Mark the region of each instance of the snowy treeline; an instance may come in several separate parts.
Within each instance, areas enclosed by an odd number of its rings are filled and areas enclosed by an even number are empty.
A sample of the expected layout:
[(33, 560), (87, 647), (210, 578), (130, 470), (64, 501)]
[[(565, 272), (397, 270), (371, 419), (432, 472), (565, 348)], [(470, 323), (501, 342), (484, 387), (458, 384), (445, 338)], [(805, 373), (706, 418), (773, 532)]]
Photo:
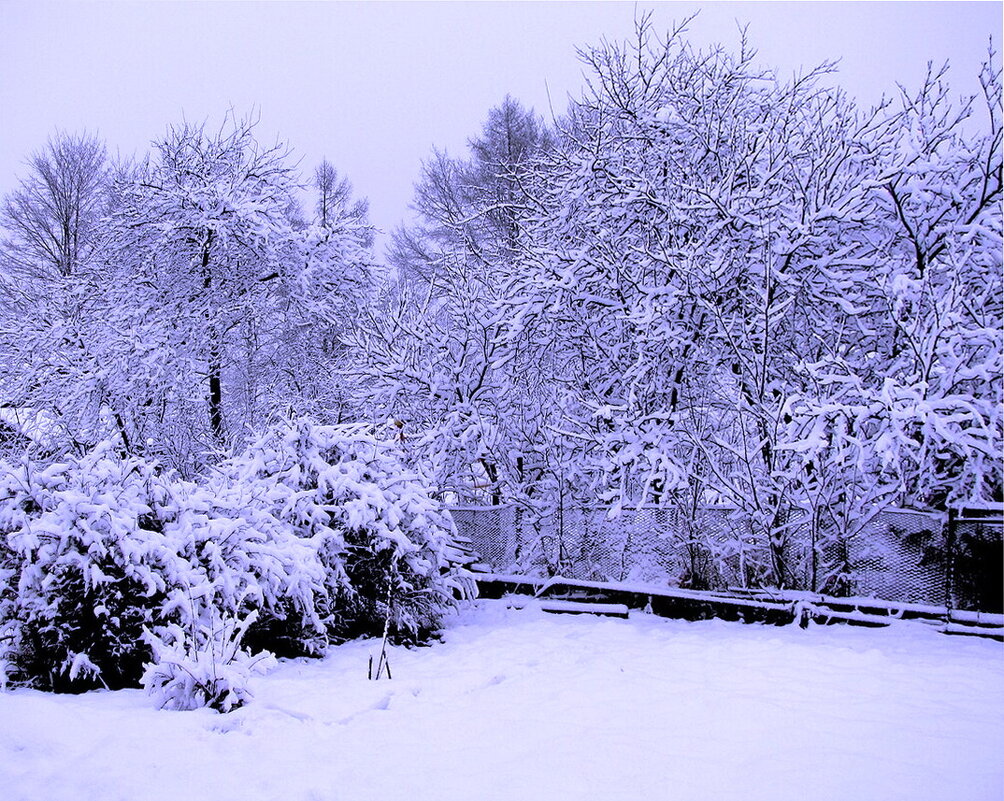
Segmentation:
[[(1002, 500), (1001, 71), (992, 52), (980, 77), (985, 97), (957, 101), (939, 71), (874, 109), (862, 109), (835, 88), (829, 66), (787, 81), (760, 67), (745, 41), (738, 54), (692, 49), (683, 26), (662, 38), (643, 20), (633, 42), (584, 48), (587, 87), (550, 125), (509, 97), (489, 114), (466, 159), (435, 151), (415, 186), (416, 223), (394, 232), (384, 265), (374, 254), (366, 204), (327, 161), (313, 173), (310, 210), (287, 148), (258, 142), (252, 120), (171, 127), (142, 162), (114, 163), (92, 135), (60, 133), (30, 159), (28, 174), (3, 204), (0, 258), (0, 442), (7, 453), (2, 505), (8, 604), (24, 604), (18, 642), (58, 648), (70, 682), (98, 675), (98, 658), (47, 628), (55, 606), (82, 597), (130, 582), (144, 603), (112, 618), (136, 639), (145, 627), (162, 664), (194, 664), (210, 643), (235, 655), (241, 640), (281, 651), (274, 638), (290, 637), (306, 649), (328, 610), (318, 601), (352, 582), (312, 526), (336, 528), (334, 552), (362, 554), (370, 544), (344, 538), (357, 529), (394, 549), (425, 548), (394, 511), (380, 525), (351, 517), (407, 472), (439, 501), (514, 502), (529, 519), (543, 520), (564, 506), (607, 504), (612, 512), (644, 503), (692, 511), (707, 503), (731, 503), (746, 522), (744, 536), (767, 547), (755, 581), (790, 587), (785, 538), (792, 517), (809, 518), (826, 574), (840, 580), (846, 543), (880, 510), (893, 505), (942, 510), (955, 503)], [(267, 450), (309, 418), (324, 426), (391, 427), (396, 456), (354, 479), (355, 495), (339, 496), (324, 464), (356, 464), (357, 444), (278, 468)], [(415, 511), (415, 530), (436, 541), (446, 521)], [(407, 556), (414, 576), (438, 576), (436, 558)], [(359, 619), (380, 617), (380, 592), (367, 595)], [(364, 573), (383, 576), (389, 567), (374, 556)], [(158, 669), (150, 680), (170, 684), (180, 674)], [(401, 624), (420, 625), (436, 603)]]
[(243, 704), (249, 672), (279, 656), (321, 655), (329, 642), (382, 631), (386, 622), (398, 636), (419, 636), (436, 629), (441, 615), (466, 588), (462, 573), (449, 567), (446, 556), (453, 527), (441, 504), (431, 499), (427, 486), (406, 467), (394, 446), (357, 429), (298, 423), (274, 426), (239, 455), (221, 462), (199, 482), (189, 482), (137, 456), (120, 456), (106, 446), (82, 456), (42, 465), (27, 458), (5, 467), (0, 488), (0, 678), (62, 691), (144, 684), (173, 708), (207, 705), (224, 710)]

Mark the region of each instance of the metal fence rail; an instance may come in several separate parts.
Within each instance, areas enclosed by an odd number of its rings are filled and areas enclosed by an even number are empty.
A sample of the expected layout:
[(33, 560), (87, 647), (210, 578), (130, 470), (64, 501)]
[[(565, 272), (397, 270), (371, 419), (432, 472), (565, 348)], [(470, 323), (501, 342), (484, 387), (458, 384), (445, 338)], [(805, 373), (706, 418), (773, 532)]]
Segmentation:
[(460, 534), (470, 539), (482, 558), (495, 572), (535, 577), (558, 575), (582, 580), (643, 582), (698, 589), (754, 588), (775, 583), (777, 562), (784, 563), (785, 588), (988, 611), (1000, 611), (1001, 527), (999, 520), (957, 518), (949, 520), (936, 513), (891, 509), (880, 512), (846, 538), (813, 529), (808, 517), (792, 516), (772, 546), (735, 507), (703, 507), (693, 510), (665, 507), (625, 509), (615, 516), (599, 507), (563, 507), (545, 514), (512, 505), (456, 508), (451, 511)]

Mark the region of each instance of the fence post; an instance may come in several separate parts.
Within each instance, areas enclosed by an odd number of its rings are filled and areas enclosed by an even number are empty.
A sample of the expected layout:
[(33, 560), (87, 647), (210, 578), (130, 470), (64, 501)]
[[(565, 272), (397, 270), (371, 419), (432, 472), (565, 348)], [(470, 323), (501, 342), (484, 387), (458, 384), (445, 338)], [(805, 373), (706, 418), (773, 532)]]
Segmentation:
[(811, 512), (808, 517), (810, 529), (811, 567), (811, 582), (810, 591), (814, 593), (819, 592), (818, 578), (817, 527), (819, 524), (819, 512), (814, 503), (811, 507)]
[(955, 578), (956, 517), (958, 511), (951, 506), (948, 511), (948, 517), (946, 526), (945, 565), (945, 590), (946, 622), (950, 622), (955, 604), (954, 590)]

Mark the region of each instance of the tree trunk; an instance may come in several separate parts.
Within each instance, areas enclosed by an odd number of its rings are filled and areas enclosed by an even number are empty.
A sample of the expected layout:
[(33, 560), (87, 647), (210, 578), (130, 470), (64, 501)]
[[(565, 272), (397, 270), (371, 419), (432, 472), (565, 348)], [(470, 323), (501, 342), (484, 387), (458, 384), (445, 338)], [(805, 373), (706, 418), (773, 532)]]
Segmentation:
[(218, 445), (222, 445), (224, 437), (222, 407), (222, 382), (221, 378), (222, 362), (219, 342), (215, 335), (215, 331), (211, 331), (213, 339), (210, 345), (208, 373), (209, 391), (209, 407), (210, 425), (214, 442)]
[(207, 294), (206, 303), (206, 328), (209, 339), (208, 368), (208, 400), (211, 436), (218, 447), (223, 444), (224, 436), (222, 405), (222, 347), (218, 333), (213, 321), (208, 295), (212, 286), (212, 277), (210, 269), (210, 256), (213, 237), (213, 232), (208, 230), (204, 240), (201, 257), (201, 264), (204, 288)]

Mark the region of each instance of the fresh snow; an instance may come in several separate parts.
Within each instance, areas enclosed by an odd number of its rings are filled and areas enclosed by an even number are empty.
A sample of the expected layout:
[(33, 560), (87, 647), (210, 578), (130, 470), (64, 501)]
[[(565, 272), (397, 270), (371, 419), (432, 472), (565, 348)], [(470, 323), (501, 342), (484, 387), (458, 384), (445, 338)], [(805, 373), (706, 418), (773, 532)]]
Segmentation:
[(976, 801), (1002, 798), (1004, 786), (1004, 645), (988, 640), (944, 636), (921, 624), (902, 622), (886, 629), (812, 626), (807, 630), (711, 621), (688, 623), (632, 612), (629, 620), (506, 609), (506, 601), (482, 601), (449, 620), (443, 642), (417, 649), (390, 648), (393, 680), (367, 681), (368, 658), (378, 656), (379, 640), (358, 641), (334, 648), (324, 660), (291, 660), (250, 683), (255, 699), (232, 714), (159, 711), (142, 691), (96, 692), (74, 697), (18, 689), (0, 695), (0, 797), (7, 801), (230, 801), (271, 799), (327, 801), (600, 799), (610, 801), (840, 800)]

